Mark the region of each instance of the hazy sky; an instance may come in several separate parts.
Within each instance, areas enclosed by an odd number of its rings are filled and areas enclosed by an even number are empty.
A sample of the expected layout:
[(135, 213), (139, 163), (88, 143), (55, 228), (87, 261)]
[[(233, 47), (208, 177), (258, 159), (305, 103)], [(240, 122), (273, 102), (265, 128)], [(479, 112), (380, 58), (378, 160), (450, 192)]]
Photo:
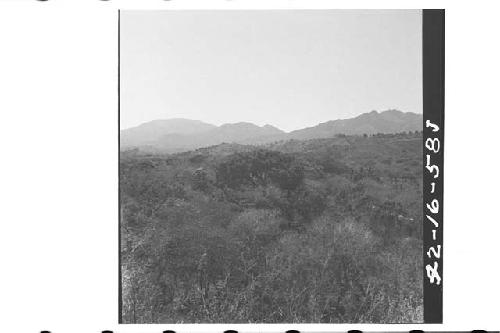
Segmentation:
[(225, 123), (248, 121), (258, 125), (271, 124), (287, 131), (314, 125), (329, 120), (352, 117), (365, 112), (394, 108), (418, 113), (422, 112), (421, 10), (268, 10), (264, 11), (121, 11), (121, 128), (127, 128), (155, 119), (181, 118), (196, 119), (218, 125)]

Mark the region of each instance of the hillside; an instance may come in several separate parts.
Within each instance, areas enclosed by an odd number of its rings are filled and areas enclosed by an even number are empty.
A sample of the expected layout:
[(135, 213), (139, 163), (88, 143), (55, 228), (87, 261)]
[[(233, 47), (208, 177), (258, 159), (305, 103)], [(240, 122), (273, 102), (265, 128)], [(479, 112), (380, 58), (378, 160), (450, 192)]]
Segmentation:
[(274, 138), (279, 138), (284, 132), (276, 128), (269, 125), (260, 127), (250, 123), (239, 122), (241, 123), (225, 124), (211, 129), (207, 131), (191, 134), (168, 134), (161, 137), (151, 146), (162, 152), (174, 152), (190, 150), (203, 147), (220, 144), (225, 142), (230, 143), (240, 143), (255, 144), (272, 140)]
[(246, 323), (414, 323), (423, 321), (422, 298), (422, 136), (420, 132), (277, 141), (260, 146), (226, 143), (174, 154), (152, 154), (137, 150), (123, 151), (120, 157), (121, 254), (122, 270), (123, 318), (125, 323), (215, 323), (219, 322)]
[(157, 120), (151, 121), (132, 128), (121, 130), (120, 135), (120, 144), (123, 148), (143, 146), (146, 145), (154, 145), (163, 137), (167, 135), (192, 135), (202, 133), (215, 128), (217, 126), (195, 120), (176, 118), (177, 119)]
[(216, 126), (198, 121), (182, 119), (160, 120), (154, 121), (132, 128), (121, 131), (121, 149), (139, 148), (144, 151), (171, 153), (179, 152), (226, 143), (232, 143), (260, 145), (282, 140), (304, 140), (322, 138), (330, 138), (339, 134), (354, 135), (385, 133), (395, 133), (422, 130), (422, 115), (394, 110), (390, 110), (382, 112), (372, 111), (351, 119), (335, 120), (322, 123), (316, 126), (287, 133), (271, 125), (266, 125), (261, 127), (251, 123), (245, 122)]
[(337, 134), (354, 135), (385, 133), (394, 133), (410, 131), (418, 131), (422, 130), (422, 115), (408, 112), (406, 113), (396, 110), (389, 110), (379, 113), (376, 111), (365, 113), (355, 118), (329, 121), (310, 128), (306, 128), (289, 133), (288, 138), (304, 140), (306, 139), (323, 138), (331, 137)]

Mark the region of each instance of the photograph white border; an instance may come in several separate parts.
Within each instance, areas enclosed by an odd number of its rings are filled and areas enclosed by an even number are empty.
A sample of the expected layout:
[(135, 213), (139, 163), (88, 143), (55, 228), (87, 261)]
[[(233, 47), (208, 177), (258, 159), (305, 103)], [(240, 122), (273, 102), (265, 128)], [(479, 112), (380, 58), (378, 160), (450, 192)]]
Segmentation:
[[(222, 332), (228, 328), (242, 332), (284, 332), (292, 328), (305, 332), (337, 332), (350, 330), (379, 331), (499, 329), (500, 269), (498, 263), (500, 222), (498, 216), (499, 165), (498, 144), (498, 88), (500, 49), (498, 39), (500, 6), (498, 1), (386, 1), (292, 0), (288, 1), (132, 0), (14, 1), (0, 0), (0, 92), (2, 160), (0, 174), (2, 208), (0, 250), (2, 257), (0, 327), (7, 332), (100, 332), (107, 329), (116, 332), (159, 332), (170, 329), (180, 332)], [(444, 321), (443, 325), (311, 324), (151, 325), (118, 325), (118, 210), (117, 41), (117, 8), (126, 9), (223, 9), (446, 8), (446, 26), (444, 240)]]

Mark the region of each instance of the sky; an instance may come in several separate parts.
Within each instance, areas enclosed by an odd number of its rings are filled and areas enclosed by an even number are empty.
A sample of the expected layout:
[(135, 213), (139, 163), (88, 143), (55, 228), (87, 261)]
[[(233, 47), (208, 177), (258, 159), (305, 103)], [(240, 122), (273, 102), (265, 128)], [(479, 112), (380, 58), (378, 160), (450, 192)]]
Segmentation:
[(287, 131), (313, 126), (329, 120), (349, 118), (374, 110), (398, 109), (407, 112), (422, 113), (422, 77), (421, 10), (317, 10), (185, 11), (120, 11), (120, 120), (122, 129), (132, 127), (155, 119), (183, 118), (200, 120), (216, 125), (239, 122), (251, 122), (259, 126), (270, 124)]

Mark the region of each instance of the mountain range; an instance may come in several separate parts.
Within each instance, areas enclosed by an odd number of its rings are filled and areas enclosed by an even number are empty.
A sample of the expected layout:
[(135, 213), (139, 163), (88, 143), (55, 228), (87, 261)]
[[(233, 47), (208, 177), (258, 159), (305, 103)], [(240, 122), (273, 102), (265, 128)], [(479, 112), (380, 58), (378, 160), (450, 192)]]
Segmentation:
[(400, 132), (422, 130), (423, 126), (423, 118), (421, 114), (391, 110), (380, 112), (372, 111), (353, 118), (333, 120), (322, 123), (315, 126), (289, 132), (285, 132), (271, 125), (258, 126), (247, 122), (234, 123), (217, 126), (200, 121), (179, 118), (162, 120), (155, 120), (130, 128), (120, 131), (120, 149), (140, 148), (171, 153), (185, 151), (225, 143), (236, 143), (258, 145), (280, 140), (288, 140), (292, 139), (303, 140), (333, 137), (338, 134), (355, 135), (383, 133), (395, 133)]

